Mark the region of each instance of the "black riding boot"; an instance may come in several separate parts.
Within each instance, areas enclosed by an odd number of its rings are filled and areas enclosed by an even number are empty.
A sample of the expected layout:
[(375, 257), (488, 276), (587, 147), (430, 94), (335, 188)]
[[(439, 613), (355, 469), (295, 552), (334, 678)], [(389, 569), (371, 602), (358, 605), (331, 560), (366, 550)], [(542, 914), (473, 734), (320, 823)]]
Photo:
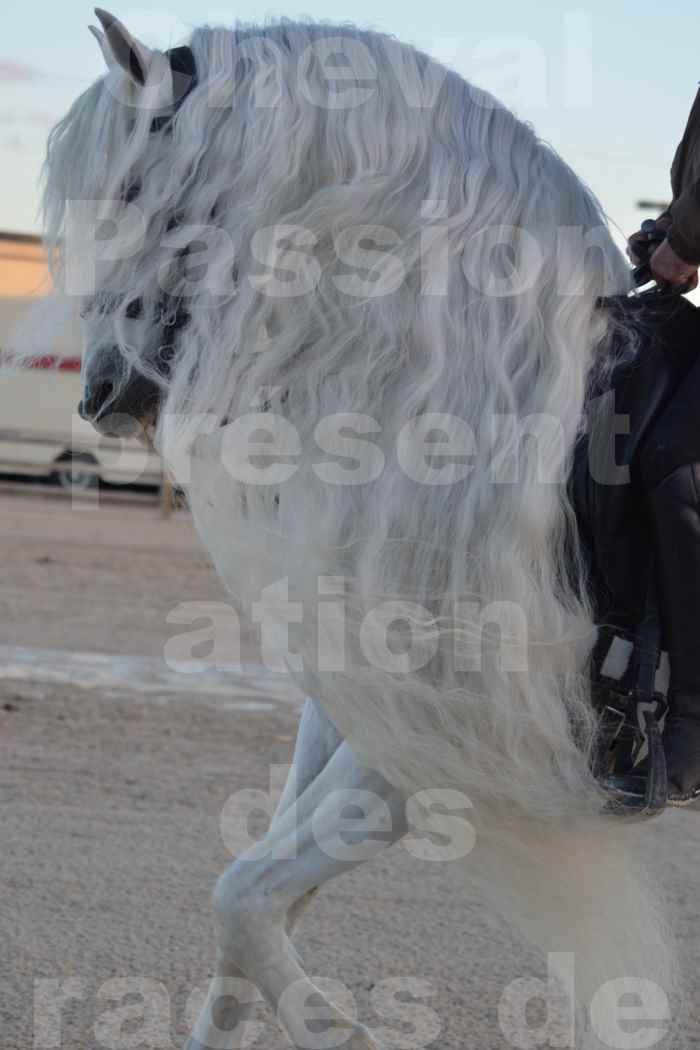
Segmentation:
[(670, 707), (664, 734), (664, 747), (667, 763), (669, 787), (669, 801), (677, 805), (687, 803), (700, 796), (700, 694), (679, 691), (670, 696)]
[[(694, 404), (678, 395), (656, 428), (646, 453), (649, 496), (656, 535), (657, 580), (660, 597), (660, 609), (671, 672), (669, 711), (664, 737), (669, 783), (669, 801), (681, 804), (692, 800), (700, 790), (700, 590), (700, 429), (697, 424), (697, 387)], [(692, 375), (700, 382), (700, 363), (696, 363)], [(655, 472), (660, 476), (659, 484), (653, 485)], [(696, 456), (694, 462), (686, 461), (690, 455)]]

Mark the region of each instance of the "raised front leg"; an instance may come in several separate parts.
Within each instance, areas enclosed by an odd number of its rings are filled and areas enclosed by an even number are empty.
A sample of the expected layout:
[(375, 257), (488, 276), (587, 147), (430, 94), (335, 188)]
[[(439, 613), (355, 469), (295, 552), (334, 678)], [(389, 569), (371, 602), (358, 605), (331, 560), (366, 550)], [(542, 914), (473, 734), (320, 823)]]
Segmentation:
[[(375, 1045), (368, 1032), (330, 1004), (305, 974), (290, 942), (286, 928), (287, 916), (309, 893), (329, 879), (362, 863), (401, 837), (405, 831), (405, 801), (379, 774), (360, 765), (346, 743), (341, 743), (303, 791), (280, 807), (264, 841), (237, 861), (222, 875), (215, 890), (215, 904), (219, 925), (219, 972), (187, 1050), (210, 1046), (225, 1050), (234, 1047), (241, 1034), (230, 1031), (227, 1042), (222, 1029), (232, 1029), (233, 1014), (226, 1019), (216, 1008), (221, 996), (236, 990), (222, 978), (244, 976), (257, 987), (274, 1011), (293, 1044), (303, 1046), (310, 1037), (299, 1005), (313, 994), (316, 1005), (321, 1001), (339, 1026), (348, 1030), (348, 1050), (365, 1050)], [(356, 814), (358, 805), (363, 815), (355, 830), (347, 831), (349, 806)]]
[[(206, 1000), (192, 1035), (185, 1045), (185, 1050), (203, 1050), (210, 1047), (225, 1050), (234, 1045), (229, 1034), (240, 1028), (242, 1015), (245, 1011), (245, 1004), (238, 1002), (239, 995), (251, 982), (232, 958), (218, 945), (215, 976), (210, 983)], [(304, 707), (298, 730), (291, 770), (270, 825), (268, 837), (272, 834), (282, 814), (286, 812), (319, 774), (342, 742), (342, 738), (326, 714), (314, 700), (308, 699)], [(286, 932), (291, 936), (316, 891), (315, 887), (290, 906), (286, 919)]]

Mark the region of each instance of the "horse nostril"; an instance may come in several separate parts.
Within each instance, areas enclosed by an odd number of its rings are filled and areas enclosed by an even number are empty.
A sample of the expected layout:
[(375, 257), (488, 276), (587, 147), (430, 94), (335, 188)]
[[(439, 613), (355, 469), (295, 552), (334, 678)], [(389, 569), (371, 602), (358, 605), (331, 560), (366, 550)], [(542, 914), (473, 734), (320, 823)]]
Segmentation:
[(114, 392), (114, 384), (110, 381), (104, 381), (98, 385), (95, 396), (96, 405), (98, 412), (102, 410), (110, 400)]
[(84, 418), (96, 420), (101, 415), (106, 405), (112, 397), (114, 392), (114, 384), (108, 380), (104, 380), (88, 390), (85, 398), (81, 405), (81, 414)]

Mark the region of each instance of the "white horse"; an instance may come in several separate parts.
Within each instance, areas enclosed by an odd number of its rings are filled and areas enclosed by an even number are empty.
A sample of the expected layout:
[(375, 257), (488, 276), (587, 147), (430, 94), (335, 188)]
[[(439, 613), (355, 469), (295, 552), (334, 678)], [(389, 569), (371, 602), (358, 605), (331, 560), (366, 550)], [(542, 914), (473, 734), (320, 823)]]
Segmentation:
[[(98, 10), (108, 73), (79, 99), (49, 139), (45, 205), (57, 279), (81, 301), (86, 337), (83, 414), (108, 433), (147, 423), (188, 492), (197, 526), (239, 610), (262, 623), (267, 649), (276, 628), (279, 650), (310, 697), (300, 725), (291, 779), (264, 841), (223, 873), (214, 893), (219, 932), (217, 973), (188, 1048), (234, 1046), (231, 979), (245, 978), (259, 988), (294, 1045), (310, 1045), (299, 1004), (314, 990), (291, 944), (292, 931), (317, 887), (412, 831), (454, 837), (454, 812), (467, 814), (475, 843), (462, 859), (466, 880), (557, 960), (574, 961), (578, 1013), (592, 1009), (579, 1038), (616, 1040), (615, 1009), (621, 991), (649, 987), (614, 982), (650, 980), (672, 994), (673, 952), (630, 827), (603, 815), (601, 793), (590, 774), (587, 753), (593, 727), (585, 668), (594, 632), (577, 558), (566, 484), (589, 377), (606, 361), (609, 330), (598, 296), (629, 288), (628, 272), (593, 197), (558, 156), (500, 104), (426, 56), (385, 36), (352, 28), (294, 23), (196, 31), (186, 47), (166, 53), (147, 49), (114, 17)], [(326, 1001), (351, 1050), (377, 1046), (371, 1032)], [(334, 848), (349, 797), (365, 811), (343, 860)]]

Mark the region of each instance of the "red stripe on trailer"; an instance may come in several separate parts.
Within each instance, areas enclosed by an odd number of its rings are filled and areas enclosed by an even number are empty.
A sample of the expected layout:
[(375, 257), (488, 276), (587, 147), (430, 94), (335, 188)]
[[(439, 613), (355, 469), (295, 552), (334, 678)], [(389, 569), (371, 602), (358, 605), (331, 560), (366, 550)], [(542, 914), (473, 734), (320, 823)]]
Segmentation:
[(74, 357), (57, 359), (55, 356), (45, 356), (40, 358), (30, 359), (26, 366), (32, 369), (52, 369), (64, 372), (80, 372), (81, 368), (81, 362), (80, 358)]

